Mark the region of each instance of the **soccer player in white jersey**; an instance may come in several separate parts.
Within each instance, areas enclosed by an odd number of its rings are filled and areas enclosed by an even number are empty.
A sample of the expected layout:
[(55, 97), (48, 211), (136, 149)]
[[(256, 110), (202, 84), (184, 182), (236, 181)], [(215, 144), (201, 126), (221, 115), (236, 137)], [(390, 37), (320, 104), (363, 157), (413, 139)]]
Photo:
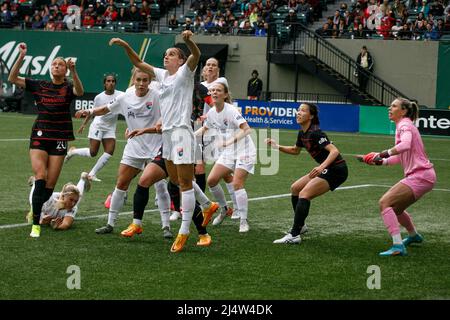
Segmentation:
[(183, 31), (182, 37), (191, 53), (188, 59), (180, 48), (167, 48), (164, 58), (164, 69), (154, 67), (142, 61), (128, 43), (118, 38), (110, 39), (110, 45), (116, 44), (123, 47), (134, 66), (153, 75), (160, 84), (160, 95), (162, 122), (163, 154), (166, 163), (166, 167), (171, 181), (179, 185), (182, 193), (182, 222), (178, 235), (171, 248), (171, 252), (181, 252), (189, 236), (191, 223), (196, 199), (200, 204), (203, 210), (204, 220), (203, 224), (205, 227), (219, 207), (217, 203), (210, 201), (194, 181), (195, 145), (195, 139), (191, 125), (192, 103), (192, 95), (194, 87), (194, 74), (201, 54), (199, 49), (192, 39), (193, 33), (189, 31)]
[[(216, 83), (210, 89), (211, 95), (215, 106), (209, 112), (204, 126), (196, 132), (196, 136), (210, 130), (218, 140), (213, 143), (220, 147), (219, 152), (219, 156), (212, 169), (207, 179), (207, 183), (211, 191), (221, 204), (226, 201), (222, 190), (218, 188), (219, 182), (224, 177), (233, 173), (233, 183), (237, 205), (240, 215), (240, 225), (239, 232), (243, 233), (249, 231), (249, 226), (247, 218), (248, 214), (248, 198), (247, 193), (244, 187), (248, 174), (253, 174), (256, 161), (256, 148), (250, 136), (251, 130), (247, 122), (233, 105), (230, 104), (228, 87), (222, 83)], [(216, 225), (220, 224), (226, 216), (226, 212), (221, 212), (217, 219)]]
[[(150, 85), (151, 81), (151, 76), (148, 72), (136, 69), (133, 76), (134, 87), (128, 90), (106, 105), (88, 110), (78, 111), (75, 116), (80, 117), (106, 114), (110, 112), (115, 113), (121, 113), (125, 118), (127, 125), (126, 137), (133, 129), (148, 128), (153, 128), (153, 134), (148, 134), (128, 139), (127, 143), (124, 149), (122, 159), (119, 167), (116, 187), (112, 195), (107, 225), (95, 230), (97, 234), (104, 234), (112, 232), (119, 212), (123, 205), (125, 196), (132, 179), (142, 171), (148, 163), (152, 161), (157, 155), (162, 143), (161, 135), (157, 133), (157, 124), (161, 117), (159, 101), (157, 91)], [(136, 219), (132, 222), (138, 226), (142, 226), (142, 221)], [(159, 188), (155, 185), (156, 191), (167, 192), (167, 188)], [(162, 180), (159, 183), (165, 184)]]
[[(60, 192), (54, 192), (47, 201), (43, 204), (40, 220), (40, 225), (50, 225), (55, 230), (68, 230), (72, 225), (84, 192), (90, 190), (90, 178), (87, 172), (83, 172), (77, 185), (70, 183), (65, 184)], [(30, 205), (32, 205), (32, 197), (34, 190), (34, 179), (33, 175), (30, 179), (31, 186), (32, 186), (29, 198)], [(32, 223), (32, 213), (31, 210), (27, 217), (29, 223)]]
[[(98, 159), (96, 163), (89, 173), (94, 181), (100, 181), (96, 176), (99, 171), (105, 166), (114, 153), (116, 141), (116, 137), (115, 133), (118, 114), (110, 113), (105, 115), (95, 117), (89, 128), (89, 132), (88, 136), (90, 144), (89, 148), (81, 148), (71, 147), (68, 152), (65, 158), (65, 162), (69, 161), (74, 156), (93, 157), (97, 156), (101, 143), (103, 146), (104, 152)], [(113, 74), (105, 74), (103, 81), (105, 90), (94, 98), (94, 108), (105, 105), (116, 98), (120, 94), (124, 92), (115, 89), (116, 85), (116, 76)], [(85, 123), (79, 128), (78, 133), (82, 133), (85, 127)]]

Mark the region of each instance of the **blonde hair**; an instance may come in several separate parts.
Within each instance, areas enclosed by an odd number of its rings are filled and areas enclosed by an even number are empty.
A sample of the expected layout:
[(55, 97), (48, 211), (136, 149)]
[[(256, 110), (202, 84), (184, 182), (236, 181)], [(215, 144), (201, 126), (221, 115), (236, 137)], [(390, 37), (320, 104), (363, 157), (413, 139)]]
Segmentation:
[(80, 196), (80, 192), (76, 185), (72, 184), (74, 183), (68, 182), (70, 183), (65, 184), (62, 189), (60, 195), (55, 204), (55, 208), (59, 210), (63, 209), (65, 208), (64, 201), (64, 197), (73, 194), (78, 196), (79, 197)]
[(213, 85), (222, 85), (224, 89), (224, 91), (227, 95), (227, 97), (223, 100), (226, 102), (230, 104), (234, 103), (233, 102), (232, 96), (227, 85), (221, 82), (218, 82)]
[(419, 108), (416, 102), (408, 100), (409, 99), (399, 97), (399, 98), (395, 99), (398, 100), (400, 103), (400, 105), (403, 110), (407, 110), (406, 116), (412, 120), (413, 122), (418, 119), (419, 113)]

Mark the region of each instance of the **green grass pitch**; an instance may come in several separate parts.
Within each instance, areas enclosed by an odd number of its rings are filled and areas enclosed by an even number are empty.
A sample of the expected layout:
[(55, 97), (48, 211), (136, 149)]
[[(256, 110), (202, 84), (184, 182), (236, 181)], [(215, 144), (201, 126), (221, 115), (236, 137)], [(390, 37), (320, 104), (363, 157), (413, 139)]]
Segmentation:
[[(378, 200), (387, 189), (402, 178), (401, 167), (370, 167), (359, 163), (353, 158), (355, 154), (378, 151), (393, 145), (394, 137), (327, 132), (346, 159), (349, 167), (349, 177), (341, 189), (313, 200), (307, 221), (309, 231), (300, 245), (275, 245), (271, 243), (291, 228), (293, 215), (288, 194), (293, 181), (311, 170), (315, 163), (304, 150), (298, 157), (280, 154), (278, 175), (260, 176), (260, 164), (246, 186), (249, 197), (249, 221), (251, 229), (248, 234), (238, 234), (238, 221), (226, 220), (221, 226), (208, 228), (213, 240), (211, 248), (196, 247), (197, 235), (193, 225), (185, 250), (178, 254), (169, 253), (172, 241), (163, 240), (159, 215), (155, 210), (153, 189), (144, 219), (144, 233), (131, 239), (121, 238), (119, 234), (131, 221), (132, 199), (137, 179), (131, 185), (128, 200), (113, 234), (100, 236), (94, 233), (94, 229), (105, 224), (107, 211), (103, 205), (106, 196), (113, 190), (118, 166), (124, 145), (124, 123), (120, 121), (117, 132), (118, 142), (114, 157), (99, 174), (102, 182), (93, 184), (91, 191), (85, 195), (73, 228), (60, 233), (44, 226), (39, 239), (29, 238), (30, 227), (22, 224), (29, 207), (27, 178), (32, 174), (28, 153), (29, 136), (34, 117), (17, 114), (0, 114), (0, 253), (0, 299), (156, 299), (160, 300), (245, 299), (299, 300), (304, 299), (450, 299), (450, 293), (450, 169), (450, 138), (423, 137), (427, 152), (435, 166), (438, 179), (435, 189), (408, 209), (425, 240), (422, 245), (409, 248), (407, 257), (381, 258), (377, 253), (390, 247), (390, 238), (379, 216)], [(77, 157), (64, 166), (56, 190), (68, 181), (77, 182), (81, 172), (90, 170), (96, 160)], [(66, 285), (68, 277), (67, 268), (72, 265), (80, 266), (81, 290), (69, 290)], [(382, 288), (371, 290), (367, 288), (368, 268), (372, 265), (380, 266)], [(280, 131), (280, 144), (295, 144), (296, 131)], [(79, 147), (87, 147), (88, 141), (85, 134), (71, 144)], [(175, 233), (181, 223), (177, 221), (171, 225)], [(74, 127), (78, 128), (81, 122), (74, 119)]]

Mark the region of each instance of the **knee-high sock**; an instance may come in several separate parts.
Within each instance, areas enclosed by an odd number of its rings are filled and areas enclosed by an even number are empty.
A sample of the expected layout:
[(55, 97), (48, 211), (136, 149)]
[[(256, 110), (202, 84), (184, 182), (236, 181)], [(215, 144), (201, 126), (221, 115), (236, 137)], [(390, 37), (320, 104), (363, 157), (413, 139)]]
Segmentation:
[(162, 227), (169, 227), (170, 229), (170, 197), (167, 186), (167, 182), (165, 180), (161, 180), (154, 184), (157, 196), (158, 206), (160, 212)]
[(232, 183), (226, 183), (226, 186), (233, 203), (233, 207), (236, 211), (237, 209), (237, 203), (235, 194), (234, 187)]
[(291, 195), (291, 201), (294, 212), (295, 212), (299, 199), (299, 197), (295, 195)]
[(133, 219), (142, 220), (145, 208), (149, 200), (149, 189), (148, 187), (144, 187), (138, 184), (134, 195), (133, 204)]
[(114, 227), (118, 214), (124, 203), (125, 196), (127, 192), (128, 191), (121, 190), (116, 187), (112, 195), (110, 209), (109, 208), (108, 220), (108, 224)]
[(403, 211), (402, 214), (398, 215), (397, 216), (398, 222), (404, 227), (405, 227), (409, 234), (409, 235), (413, 236), (417, 234), (417, 232), (414, 224), (410, 215), (405, 211)]
[(203, 221), (203, 216), (202, 211), (198, 203), (196, 201), (196, 203), (192, 219), (196, 227), (198, 234), (201, 235), (207, 234), (207, 230), (205, 226), (204, 228), (202, 225)]
[(248, 196), (245, 189), (240, 189), (235, 191), (237, 206), (240, 214), (240, 218), (241, 220), (245, 220), (247, 219), (248, 211)]
[(77, 189), (78, 189), (80, 193), (79, 198), (77, 204), (79, 204), (80, 203), (82, 198), (84, 194), (85, 188), (85, 183), (86, 183), (84, 179), (80, 179), (77, 184)]
[(95, 176), (107, 163), (112, 156), (113, 155), (111, 155), (107, 153), (103, 153), (99, 158), (94, 166), (89, 173), (90, 176)]
[[(208, 208), (211, 204), (211, 202), (198, 185), (194, 180), (192, 183), (195, 196), (195, 201), (196, 199), (199, 203), (202, 209), (204, 209)], [(184, 214), (184, 209), (183, 212)]]
[(170, 181), (168, 183), (168, 191), (170, 195), (170, 197), (174, 205), (175, 212), (176, 211), (180, 212), (180, 191), (179, 187)]
[(181, 234), (189, 234), (190, 230), (190, 224), (192, 220), (193, 213), (195, 206), (195, 193), (193, 189), (189, 189), (191, 190), (184, 191), (182, 192), (181, 197), (181, 204), (183, 213), (182, 216), (182, 221), (180, 229), (178, 233)]
[(73, 151), (72, 150), (73, 155), (76, 155), (84, 157), (92, 157), (89, 148), (78, 148)]
[(195, 174), (195, 180), (198, 185), (203, 192), (205, 192), (206, 186), (206, 174), (204, 173), (202, 174)]
[(40, 218), (42, 210), (42, 207), (46, 200), (46, 192), (45, 188), (46, 182), (44, 179), (38, 179), (40, 180), (35, 180), (33, 193), (32, 196), (32, 202), (33, 220), (33, 224), (35, 225), (39, 225)]
[(225, 195), (223, 190), (220, 184), (217, 184), (217, 185), (213, 187), (209, 187), (210, 192), (211, 192), (218, 203), (219, 203), (220, 207), (226, 207), (227, 205)]
[(292, 236), (296, 236), (300, 234), (301, 229), (304, 225), (305, 224), (305, 220), (307, 217), (309, 213), (310, 204), (310, 200), (303, 198), (299, 198), (295, 210), (294, 222), (291, 230), (291, 234)]
[(54, 189), (55, 188), (45, 188), (45, 194), (44, 203), (52, 196)]
[(398, 220), (396, 215), (392, 207), (388, 207), (383, 210), (381, 214), (382, 214), (382, 218), (385, 225), (388, 230), (389, 233), (393, 239), (393, 243), (396, 244), (401, 244), (402, 242), (400, 234), (400, 230)]

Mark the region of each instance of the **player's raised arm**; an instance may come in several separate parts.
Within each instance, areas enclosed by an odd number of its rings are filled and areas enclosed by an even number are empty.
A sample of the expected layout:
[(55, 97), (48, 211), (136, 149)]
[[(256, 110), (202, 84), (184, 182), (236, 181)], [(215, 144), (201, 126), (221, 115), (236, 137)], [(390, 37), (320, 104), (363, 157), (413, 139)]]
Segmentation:
[(147, 72), (153, 77), (155, 76), (153, 66), (147, 63), (143, 62), (136, 52), (133, 50), (127, 42), (119, 38), (112, 38), (109, 43), (110, 46), (115, 45), (117, 45), (123, 47), (133, 65), (141, 70), (145, 72)]
[(25, 78), (19, 76), (19, 71), (22, 63), (27, 52), (27, 47), (25, 43), (20, 43), (19, 46), (19, 56), (13, 66), (8, 77), (8, 81), (20, 87), (25, 88), (26, 84), (25, 82)]
[(187, 64), (190, 70), (194, 71), (198, 64), (200, 59), (201, 54), (200, 50), (193, 40), (192, 39), (193, 34), (191, 31), (187, 30), (182, 33), (182, 35), (183, 39), (191, 53), (188, 58), (187, 60)]

